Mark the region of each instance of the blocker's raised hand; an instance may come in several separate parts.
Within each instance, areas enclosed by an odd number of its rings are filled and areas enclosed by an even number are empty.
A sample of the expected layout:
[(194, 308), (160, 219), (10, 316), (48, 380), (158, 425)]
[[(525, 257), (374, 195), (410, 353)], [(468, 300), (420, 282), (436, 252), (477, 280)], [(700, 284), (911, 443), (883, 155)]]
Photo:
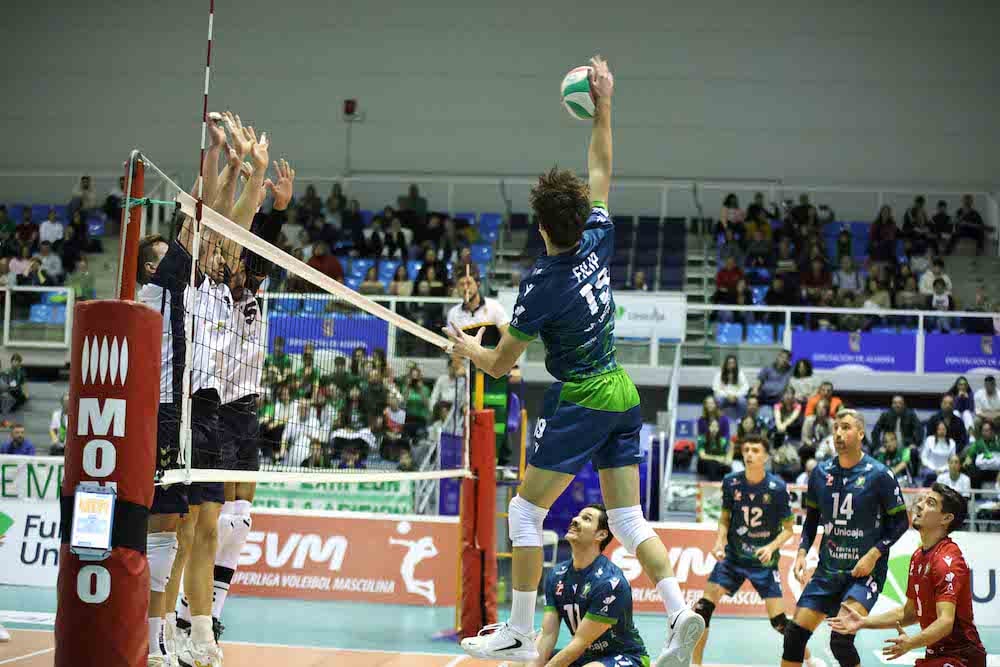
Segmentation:
[(267, 179), (263, 186), (272, 192), (274, 199), (274, 210), (285, 210), (289, 204), (292, 197), (294, 187), (295, 171), (284, 159), (273, 163), (277, 176), (277, 182)]
[(223, 120), (230, 134), (230, 139), (241, 160), (249, 154), (255, 141), (251, 133), (252, 128), (245, 128), (242, 124), (240, 117), (228, 111), (223, 114)]

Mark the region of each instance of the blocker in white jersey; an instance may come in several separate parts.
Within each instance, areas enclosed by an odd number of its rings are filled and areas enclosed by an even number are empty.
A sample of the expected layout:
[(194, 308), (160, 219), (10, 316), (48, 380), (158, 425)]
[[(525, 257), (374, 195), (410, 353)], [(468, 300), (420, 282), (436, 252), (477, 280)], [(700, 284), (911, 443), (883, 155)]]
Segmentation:
[(234, 290), (238, 296), (230, 312), (228, 345), (223, 363), (224, 377), (220, 423), (224, 468), (236, 470), (259, 470), (260, 465), (259, 444), (258, 400), (262, 392), (261, 381), (264, 359), (263, 321), (259, 302), (249, 289), (241, 286)]

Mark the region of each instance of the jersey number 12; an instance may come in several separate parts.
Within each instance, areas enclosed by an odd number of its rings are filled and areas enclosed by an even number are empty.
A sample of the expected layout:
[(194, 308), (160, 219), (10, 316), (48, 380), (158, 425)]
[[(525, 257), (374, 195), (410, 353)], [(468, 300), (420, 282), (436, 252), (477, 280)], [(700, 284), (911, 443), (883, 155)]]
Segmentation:
[[(609, 300), (610, 296), (608, 289), (610, 282), (610, 273), (608, 268), (604, 266), (598, 274), (594, 285), (587, 283), (580, 288), (580, 293), (586, 300), (591, 314), (597, 314), (599, 310), (598, 299), (603, 304), (607, 304)], [(594, 294), (595, 288), (599, 293), (596, 298)]]

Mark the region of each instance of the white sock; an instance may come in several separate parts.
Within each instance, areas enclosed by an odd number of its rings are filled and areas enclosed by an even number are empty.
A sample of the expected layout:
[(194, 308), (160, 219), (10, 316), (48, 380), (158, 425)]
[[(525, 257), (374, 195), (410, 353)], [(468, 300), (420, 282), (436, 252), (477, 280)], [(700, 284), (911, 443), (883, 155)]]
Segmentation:
[(669, 577), (663, 579), (657, 583), (656, 587), (664, 603), (668, 613), (672, 614), (681, 609), (687, 607), (683, 594), (680, 588), (676, 577)]
[(513, 596), (510, 625), (519, 632), (523, 634), (528, 634), (532, 633), (534, 628), (533, 624), (534, 618), (537, 595), (535, 591), (521, 591), (514, 589)]
[(252, 501), (242, 500), (237, 500), (233, 502), (233, 509), (232, 513), (241, 516), (251, 516)]
[(209, 644), (214, 644), (214, 637), (212, 625), (212, 616), (193, 616), (191, 621), (192, 625), (191, 632), (191, 638), (193, 643), (202, 645)]
[(189, 604), (185, 595), (182, 595), (179, 606), (176, 612), (176, 618), (177, 618), (190, 624), (192, 619)]
[(149, 646), (148, 654), (151, 656), (160, 656), (164, 655), (163, 646), (163, 618), (157, 617), (150, 617), (148, 620)]
[(223, 504), (220, 510), (220, 514), (223, 513), (232, 513), (234, 505), (236, 501), (227, 501), (223, 503)]
[(176, 612), (169, 612), (164, 619), (164, 637), (168, 640), (173, 640), (176, 630)]

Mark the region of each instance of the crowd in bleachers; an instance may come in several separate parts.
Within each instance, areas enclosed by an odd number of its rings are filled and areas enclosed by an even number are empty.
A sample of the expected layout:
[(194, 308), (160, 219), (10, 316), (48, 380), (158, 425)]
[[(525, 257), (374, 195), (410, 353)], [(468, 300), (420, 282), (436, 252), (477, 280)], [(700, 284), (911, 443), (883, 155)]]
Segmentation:
[[(953, 252), (959, 239), (972, 238), (980, 254), (992, 229), (985, 224), (971, 195), (963, 196), (961, 208), (951, 216), (944, 201), (939, 202), (934, 216), (927, 215), (924, 197), (917, 197), (905, 213), (902, 226), (898, 225), (890, 206), (883, 206), (872, 222), (835, 223), (832, 210), (812, 205), (807, 195), (802, 195), (797, 206), (786, 205), (783, 215), (775, 205), (767, 206), (761, 192), (744, 212), (734, 194), (726, 197), (715, 228), (719, 263), (712, 302), (722, 305), (793, 307), (863, 308), (886, 311), (886, 316), (822, 313), (793, 317), (793, 325), (812, 329), (850, 331), (896, 331), (916, 328), (916, 318), (890, 315), (892, 310), (940, 310), (943, 315), (927, 318), (926, 328), (941, 332), (1000, 333), (1000, 318), (954, 318), (943, 313), (954, 310), (999, 312), (1000, 304), (992, 304), (981, 290), (972, 303), (959, 304), (953, 293), (943, 256)], [(785, 322), (784, 313), (759, 313), (744, 311), (717, 311), (719, 342), (741, 342), (745, 333), (749, 342), (769, 342), (780, 339)]]
[[(712, 393), (704, 398), (701, 417), (697, 420), (696, 469), (702, 479), (719, 482), (725, 474), (742, 469), (740, 443), (749, 433), (764, 435), (770, 444), (772, 470), (791, 483), (805, 484), (809, 471), (818, 463), (836, 455), (833, 441), (835, 416), (844, 405), (831, 380), (818, 378), (806, 358), (792, 362), (790, 353), (781, 349), (772, 364), (761, 369), (752, 381), (740, 368), (736, 356), (727, 356), (713, 381)], [(985, 376), (980, 388), (973, 388), (965, 377), (958, 378), (952, 388), (941, 398), (940, 409), (923, 422), (900, 394), (893, 397), (890, 405), (870, 427), (863, 444), (864, 451), (891, 467), (903, 487), (927, 487), (936, 481), (947, 484), (968, 495), (972, 489), (1000, 489), (1000, 396), (994, 376)]]

